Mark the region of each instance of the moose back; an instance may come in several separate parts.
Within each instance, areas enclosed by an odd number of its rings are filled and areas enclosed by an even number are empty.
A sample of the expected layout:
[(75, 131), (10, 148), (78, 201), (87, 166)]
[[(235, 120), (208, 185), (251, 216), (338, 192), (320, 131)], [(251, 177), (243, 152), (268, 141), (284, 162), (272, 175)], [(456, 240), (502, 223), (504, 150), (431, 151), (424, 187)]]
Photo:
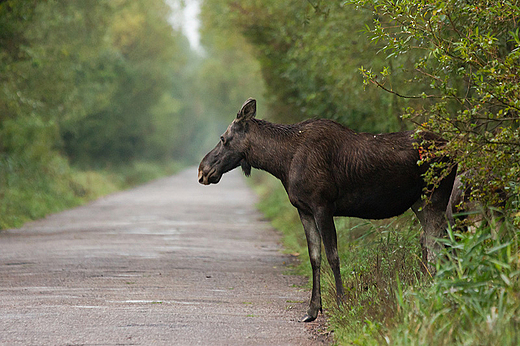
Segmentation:
[(346, 216), (370, 219), (381, 219), (399, 215), (410, 208), (416, 213), (424, 230), (421, 242), (425, 263), (435, 257), (436, 247), (435, 238), (441, 237), (445, 229), (445, 214), (453, 184), (456, 169), (452, 170), (431, 193), (426, 204), (420, 197), (426, 185), (422, 177), (428, 168), (427, 164), (419, 166), (419, 147), (423, 139), (437, 143), (443, 142), (429, 133), (421, 133), (421, 140), (414, 139), (413, 132), (402, 132), (376, 135), (364, 133), (357, 133), (331, 120), (310, 120), (290, 125), (275, 124), (256, 118), (256, 101), (250, 98), (244, 104), (215, 147), (200, 162), (198, 174), (199, 183), (207, 185), (218, 183), (224, 173), (241, 166), (245, 174), (249, 175), (252, 167), (266, 171), (280, 179), (293, 206), (297, 208), (305, 232), (313, 275), (313, 287), (309, 308), (302, 322), (314, 321), (322, 307), (320, 285), (321, 241), (335, 278), (337, 298), (339, 304), (344, 293), (340, 270), (334, 216)]

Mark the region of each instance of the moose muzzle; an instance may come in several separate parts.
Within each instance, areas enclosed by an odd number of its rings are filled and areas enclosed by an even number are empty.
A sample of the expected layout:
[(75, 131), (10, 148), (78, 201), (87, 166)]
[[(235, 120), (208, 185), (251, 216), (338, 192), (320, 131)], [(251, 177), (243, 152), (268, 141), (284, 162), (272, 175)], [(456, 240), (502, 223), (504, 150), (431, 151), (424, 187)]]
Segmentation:
[(218, 174), (216, 169), (214, 168), (209, 171), (209, 172), (205, 173), (203, 169), (199, 168), (198, 175), (198, 179), (199, 183), (205, 185), (216, 184), (220, 181), (221, 175), (222, 174)]

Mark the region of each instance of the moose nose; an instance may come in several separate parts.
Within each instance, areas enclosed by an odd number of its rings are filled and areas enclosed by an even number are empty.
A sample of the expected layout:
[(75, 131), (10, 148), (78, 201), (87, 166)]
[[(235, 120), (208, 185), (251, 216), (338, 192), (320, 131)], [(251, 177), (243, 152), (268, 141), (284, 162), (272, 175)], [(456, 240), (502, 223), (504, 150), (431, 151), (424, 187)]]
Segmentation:
[(202, 170), (199, 170), (198, 175), (198, 182), (201, 184), (203, 184), (204, 179)]
[(199, 170), (198, 177), (198, 182), (201, 184), (205, 185), (209, 185), (208, 176), (209, 175), (204, 175), (204, 174), (202, 170)]

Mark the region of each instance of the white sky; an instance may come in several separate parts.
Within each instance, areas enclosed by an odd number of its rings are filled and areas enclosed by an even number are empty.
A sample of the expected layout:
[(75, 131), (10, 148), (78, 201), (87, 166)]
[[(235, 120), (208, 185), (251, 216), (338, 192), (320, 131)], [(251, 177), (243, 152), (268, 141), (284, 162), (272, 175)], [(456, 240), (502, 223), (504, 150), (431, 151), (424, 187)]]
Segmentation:
[(200, 53), (204, 52), (200, 44), (200, 32), (199, 34), (200, 23), (198, 16), (200, 12), (200, 0), (167, 0), (167, 3), (172, 7), (172, 15), (170, 19), (170, 24), (176, 29), (180, 28), (188, 40), (192, 49)]

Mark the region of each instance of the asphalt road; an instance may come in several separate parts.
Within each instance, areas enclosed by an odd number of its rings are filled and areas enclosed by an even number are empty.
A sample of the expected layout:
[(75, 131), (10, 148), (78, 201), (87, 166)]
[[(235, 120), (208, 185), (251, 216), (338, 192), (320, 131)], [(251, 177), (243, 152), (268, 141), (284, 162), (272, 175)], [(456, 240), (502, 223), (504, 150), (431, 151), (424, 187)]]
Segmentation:
[(226, 174), (219, 185), (205, 187), (198, 184), (196, 169), (192, 168), (172, 177), (100, 199), (88, 205), (60, 213), (26, 225), (20, 229), (0, 232), (0, 345), (313, 345), (324, 342), (315, 336), (320, 324), (304, 324), (297, 321), (305, 312), (309, 293), (299, 288), (303, 281), (301, 277), (286, 275), (286, 265), (291, 259), (280, 251), (279, 236), (254, 208), (256, 198), (238, 171)]

